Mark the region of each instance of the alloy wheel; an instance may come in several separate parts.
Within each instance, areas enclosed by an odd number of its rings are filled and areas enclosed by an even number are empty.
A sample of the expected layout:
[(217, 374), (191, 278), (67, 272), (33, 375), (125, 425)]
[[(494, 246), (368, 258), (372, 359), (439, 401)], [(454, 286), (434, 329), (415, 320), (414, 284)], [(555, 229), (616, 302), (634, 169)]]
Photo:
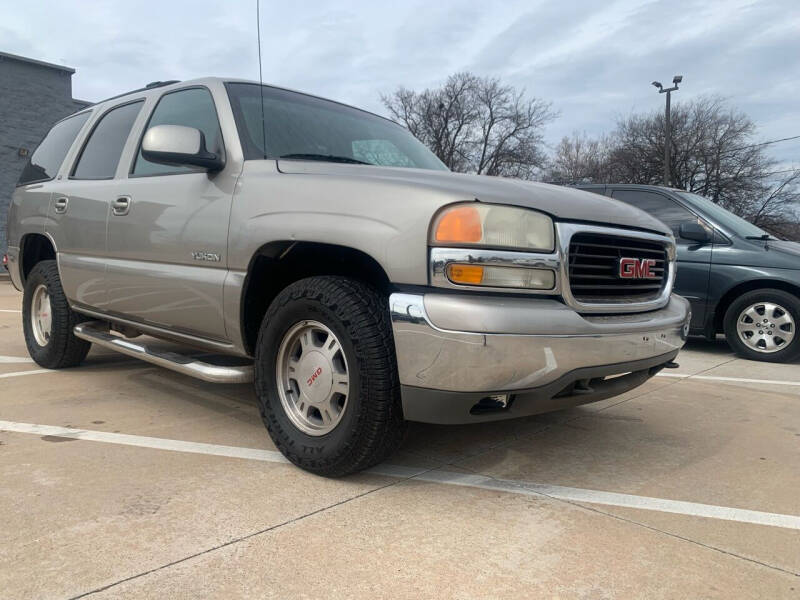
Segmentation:
[(795, 336), (795, 322), (793, 316), (783, 307), (773, 302), (759, 302), (751, 305), (742, 311), (737, 320), (737, 332), (741, 340), (750, 348), (761, 353), (772, 353), (777, 352), (788, 346)]
[(41, 283), (34, 291), (32, 298), (30, 314), (33, 335), (38, 345), (44, 347), (49, 343), (52, 332), (52, 314), (50, 296), (46, 285)]
[(287, 415), (295, 426), (308, 435), (319, 436), (329, 433), (339, 424), (345, 412), (350, 391), (350, 381), (347, 362), (341, 343), (331, 329), (317, 321), (306, 320), (297, 323), (288, 330), (281, 341), (276, 360), (276, 378), (280, 400)]

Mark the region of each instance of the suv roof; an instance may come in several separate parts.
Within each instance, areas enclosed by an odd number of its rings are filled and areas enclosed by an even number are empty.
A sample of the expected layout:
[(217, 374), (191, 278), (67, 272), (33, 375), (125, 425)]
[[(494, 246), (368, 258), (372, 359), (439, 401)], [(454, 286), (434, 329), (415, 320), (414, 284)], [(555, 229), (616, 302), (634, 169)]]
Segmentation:
[[(235, 83), (243, 83), (259, 85), (258, 81), (234, 78), (207, 77), (183, 81), (177, 80), (159, 81), (153, 82), (143, 87), (108, 98), (94, 104), (91, 108), (103, 107), (113, 101), (118, 104), (120, 100), (125, 100), (129, 97), (145, 98), (154, 95), (159, 95), (173, 88), (175, 89), (200, 85)], [(262, 83), (267, 87), (296, 93), (345, 106), (389, 121), (402, 127), (402, 125), (391, 119), (364, 109), (331, 99), (294, 89), (279, 86), (268, 83)]]

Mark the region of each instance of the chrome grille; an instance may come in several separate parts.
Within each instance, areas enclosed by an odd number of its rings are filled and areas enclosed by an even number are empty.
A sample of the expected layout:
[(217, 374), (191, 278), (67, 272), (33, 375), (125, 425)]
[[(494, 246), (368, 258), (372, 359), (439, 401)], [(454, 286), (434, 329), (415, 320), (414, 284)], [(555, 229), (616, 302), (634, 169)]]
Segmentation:
[[(645, 302), (657, 299), (663, 290), (668, 278), (668, 256), (666, 247), (659, 242), (641, 239), (597, 233), (576, 233), (570, 240), (568, 261), (569, 283), (572, 295), (578, 301), (584, 303), (608, 303)], [(650, 270), (655, 277), (651, 279), (626, 279), (619, 276), (620, 258), (652, 259), (656, 262)]]

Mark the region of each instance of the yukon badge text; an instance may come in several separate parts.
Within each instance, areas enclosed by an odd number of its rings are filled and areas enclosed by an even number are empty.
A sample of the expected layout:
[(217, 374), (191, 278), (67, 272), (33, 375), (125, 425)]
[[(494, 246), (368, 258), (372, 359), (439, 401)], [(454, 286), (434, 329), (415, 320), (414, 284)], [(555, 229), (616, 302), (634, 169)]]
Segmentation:
[(213, 262), (219, 262), (221, 259), (219, 254), (210, 252), (200, 251), (194, 251), (190, 253), (194, 260)]

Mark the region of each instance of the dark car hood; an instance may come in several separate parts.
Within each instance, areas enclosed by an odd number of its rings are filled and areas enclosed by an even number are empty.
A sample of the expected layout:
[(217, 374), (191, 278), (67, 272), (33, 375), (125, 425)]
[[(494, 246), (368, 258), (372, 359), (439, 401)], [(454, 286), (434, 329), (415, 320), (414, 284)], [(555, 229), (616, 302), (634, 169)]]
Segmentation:
[(767, 244), (769, 249), (777, 251), (787, 255), (795, 257), (799, 260), (796, 267), (800, 269), (800, 243), (788, 241), (769, 241)]
[(368, 166), (322, 162), (290, 160), (280, 160), (278, 166), (281, 173), (327, 175), (338, 177), (352, 177), (354, 181), (367, 182), (371, 179), (434, 189), (458, 196), (462, 200), (476, 199), (485, 202), (516, 205), (543, 211), (560, 220), (585, 221), (643, 229), (668, 235), (672, 232), (659, 221), (640, 210), (604, 196), (567, 187), (491, 176), (459, 174), (446, 171)]

